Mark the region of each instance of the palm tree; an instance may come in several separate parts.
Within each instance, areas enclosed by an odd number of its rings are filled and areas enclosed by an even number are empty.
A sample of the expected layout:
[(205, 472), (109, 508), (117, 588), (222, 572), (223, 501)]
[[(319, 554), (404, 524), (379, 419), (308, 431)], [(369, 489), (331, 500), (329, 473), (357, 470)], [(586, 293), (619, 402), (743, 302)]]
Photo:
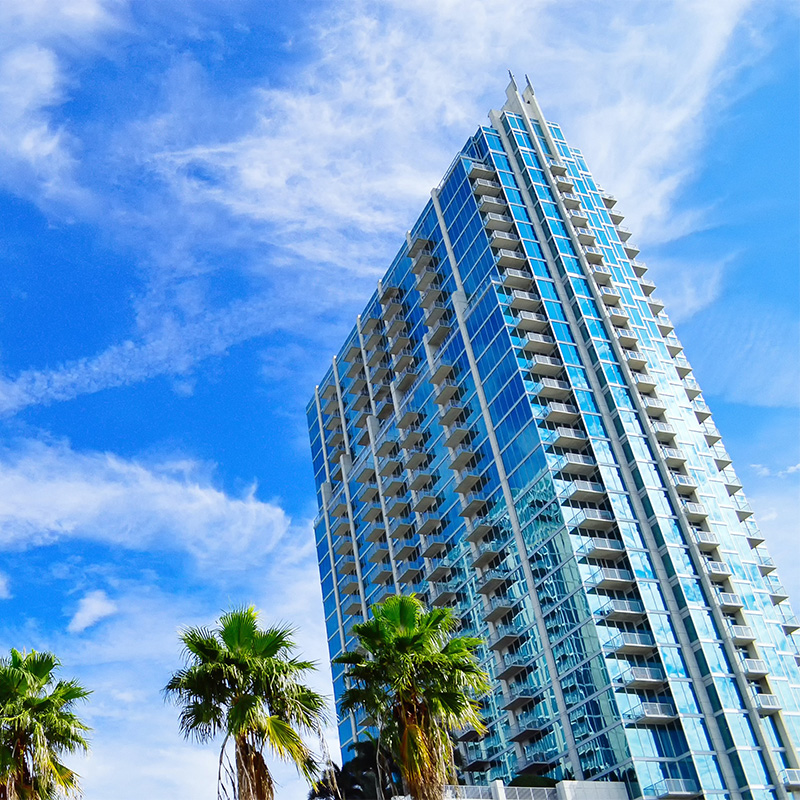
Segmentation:
[(54, 654), (47, 652), (22, 652), (12, 649), (8, 657), (0, 659), (0, 800), (49, 800), (62, 795), (79, 795), (78, 775), (61, 761), (64, 755), (88, 751), (88, 743), (84, 735), (89, 729), (73, 711), (77, 702), (86, 699), (90, 693), (74, 680), (57, 680), (55, 674), (61, 664)]
[[(174, 674), (165, 688), (165, 694), (181, 705), (180, 728), (185, 737), (205, 742), (222, 735), (218, 779), (218, 796), (240, 800), (273, 800), (274, 781), (264, 758), (265, 749), (281, 760), (293, 762), (300, 773), (313, 784), (318, 771), (317, 761), (302, 736), (310, 734), (320, 738), (325, 718), (325, 699), (300, 681), (315, 668), (315, 663), (294, 658), (293, 630), (287, 627), (259, 628), (258, 612), (252, 607), (231, 610), (221, 616), (215, 628), (189, 627), (180, 636), (185, 649), (185, 667)], [(230, 764), (225, 751), (230, 742), (234, 747), (234, 765)]]
[(398, 765), (407, 790), (417, 800), (440, 800), (445, 782), (455, 780), (451, 733), (470, 724), (480, 733), (485, 730), (476, 696), (488, 690), (488, 676), (479, 666), (474, 652), (480, 643), (479, 639), (454, 635), (458, 620), (450, 609), (438, 608), (428, 611), (414, 595), (390, 597), (371, 608), (372, 619), (352, 626), (360, 647), (336, 658), (335, 662), (345, 665), (350, 687), (341, 695), (341, 712), (360, 710), (378, 727), (378, 745), (386, 741)]

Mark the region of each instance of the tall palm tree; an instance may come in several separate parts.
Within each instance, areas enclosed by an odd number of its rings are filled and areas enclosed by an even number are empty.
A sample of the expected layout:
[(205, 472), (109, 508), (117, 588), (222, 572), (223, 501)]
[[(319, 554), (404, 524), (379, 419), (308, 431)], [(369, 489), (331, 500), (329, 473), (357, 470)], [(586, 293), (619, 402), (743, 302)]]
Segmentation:
[(79, 794), (78, 775), (61, 761), (63, 756), (89, 750), (85, 734), (90, 729), (77, 717), (74, 706), (91, 694), (76, 681), (56, 679), (56, 672), (61, 665), (58, 659), (50, 652), (22, 652), (12, 649), (8, 657), (0, 659), (0, 800), (50, 800), (59, 796)]
[[(179, 636), (184, 645), (186, 666), (174, 673), (164, 692), (181, 706), (180, 727), (185, 737), (206, 743), (218, 735), (222, 736), (217, 796), (245, 800), (273, 800), (274, 781), (264, 758), (265, 749), (280, 759), (294, 763), (300, 773), (313, 784), (318, 771), (317, 761), (302, 737), (310, 734), (320, 738), (325, 719), (324, 698), (300, 681), (315, 668), (315, 663), (294, 658), (293, 630), (287, 627), (259, 628), (258, 612), (252, 607), (231, 610), (221, 616), (215, 628), (193, 627), (187, 629)], [(230, 764), (225, 751), (230, 742), (234, 746), (234, 764)]]
[(479, 666), (474, 652), (480, 643), (479, 639), (455, 635), (457, 620), (451, 609), (438, 608), (428, 611), (415, 596), (392, 596), (371, 608), (372, 618), (352, 627), (360, 647), (337, 657), (336, 662), (345, 665), (350, 687), (342, 694), (341, 711), (362, 710), (378, 729), (379, 744), (386, 742), (390, 747), (408, 791), (417, 800), (440, 800), (445, 782), (455, 780), (451, 732), (471, 724), (480, 733), (484, 728), (476, 696), (488, 690), (488, 677)]

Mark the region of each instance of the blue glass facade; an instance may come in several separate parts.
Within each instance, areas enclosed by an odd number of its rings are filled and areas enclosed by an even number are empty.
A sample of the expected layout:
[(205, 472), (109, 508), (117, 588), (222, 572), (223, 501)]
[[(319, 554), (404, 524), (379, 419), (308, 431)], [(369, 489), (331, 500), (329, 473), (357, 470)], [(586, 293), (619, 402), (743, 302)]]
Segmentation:
[[(460, 734), (465, 779), (477, 784), (527, 771), (556, 778), (624, 781), (631, 797), (784, 798), (800, 785), (800, 673), (794, 616), (687, 359), (611, 197), (596, 186), (579, 151), (567, 145), (558, 126), (545, 121), (529, 86), (521, 95), (512, 82), (505, 106), (466, 143), (432, 196), (307, 407), (320, 513), (315, 528), (331, 656), (352, 645), (350, 630), (386, 594), (416, 592), (430, 604), (454, 607), (464, 631), (486, 640), (480, 656), (494, 683), (483, 704), (490, 731), (479, 741), (470, 730)], [(361, 721), (352, 717), (339, 724), (343, 749), (361, 734)], [(344, 689), (341, 670), (334, 668), (335, 695)]]

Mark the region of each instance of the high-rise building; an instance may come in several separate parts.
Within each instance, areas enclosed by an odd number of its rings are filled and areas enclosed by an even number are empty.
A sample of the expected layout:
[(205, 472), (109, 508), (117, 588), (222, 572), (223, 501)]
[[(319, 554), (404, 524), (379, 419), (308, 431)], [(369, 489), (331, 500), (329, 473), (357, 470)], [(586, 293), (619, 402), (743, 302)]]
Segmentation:
[[(387, 593), (416, 593), (430, 604), (454, 607), (464, 631), (486, 640), (480, 657), (494, 684), (483, 702), (489, 733), (460, 732), (463, 772), (468, 782), (479, 784), (530, 772), (558, 779), (623, 781), (631, 797), (766, 800), (800, 790), (800, 672), (795, 617), (684, 351), (611, 196), (596, 185), (579, 150), (569, 147), (557, 125), (546, 122), (529, 85), (521, 94), (512, 80), (505, 105), (459, 151), (313, 395), (307, 411), (320, 511), (315, 528), (331, 656), (353, 645), (351, 630)], [(343, 748), (363, 734), (363, 721), (351, 716), (339, 723)], [(336, 696), (345, 688), (341, 669), (333, 668)]]

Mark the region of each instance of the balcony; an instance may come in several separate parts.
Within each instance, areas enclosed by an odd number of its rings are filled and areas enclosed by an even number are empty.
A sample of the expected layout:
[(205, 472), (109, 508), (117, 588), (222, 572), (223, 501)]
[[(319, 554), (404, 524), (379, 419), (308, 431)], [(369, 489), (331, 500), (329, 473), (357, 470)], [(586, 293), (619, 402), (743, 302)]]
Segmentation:
[(484, 225), (489, 231), (511, 231), (514, 224), (513, 218), (505, 214), (491, 212), (484, 215), (483, 219)]
[(407, 560), (417, 556), (419, 541), (416, 537), (399, 538), (395, 543), (395, 550), (394, 554), (396, 559)]
[(655, 641), (651, 633), (647, 632), (635, 632), (623, 631), (618, 633), (603, 645), (605, 651), (609, 653), (624, 655), (625, 654), (639, 654), (643, 655), (653, 652), (656, 647)]
[(625, 242), (632, 236), (632, 231), (628, 228), (622, 225), (618, 224), (615, 227), (620, 241)]
[(425, 513), (419, 513), (417, 529), (419, 534), (426, 535), (434, 531), (442, 525), (442, 518), (436, 513), (427, 512)]
[(589, 219), (585, 212), (575, 209), (567, 210), (567, 217), (574, 226), (579, 227), (587, 227), (589, 223)]
[(602, 264), (590, 264), (590, 271), (596, 283), (600, 286), (609, 285), (612, 279), (612, 273), (610, 268)]
[(636, 372), (633, 375), (634, 382), (638, 389), (646, 391), (653, 391), (657, 386), (657, 381), (651, 374)]
[(585, 558), (604, 559), (614, 560), (625, 554), (625, 547), (623, 542), (619, 540), (597, 537), (593, 537), (580, 545), (575, 551), (577, 556)]
[(472, 436), (472, 429), (464, 424), (456, 424), (451, 426), (448, 434), (444, 441), (444, 446), (448, 448), (453, 449), (457, 447)]
[(434, 584), (431, 603), (435, 606), (439, 607), (448, 606), (454, 602), (456, 598), (459, 585), (459, 581), (454, 580)]
[(733, 643), (738, 646), (742, 646), (754, 642), (756, 638), (754, 630), (750, 626), (744, 625), (738, 625), (734, 624), (728, 626), (730, 636)]
[(658, 397), (642, 395), (641, 400), (647, 414), (652, 417), (659, 417), (665, 413), (667, 409), (666, 404)]
[(635, 666), (627, 668), (617, 679), (616, 682), (621, 688), (628, 689), (655, 689), (662, 685), (666, 682), (666, 676), (661, 668), (653, 667), (642, 667)]
[(791, 792), (796, 791), (800, 791), (800, 769), (786, 769), (783, 773), (783, 785), (786, 790)]
[(480, 521), (473, 525), (473, 526), (466, 536), (467, 541), (476, 543), (484, 541), (488, 536), (492, 535), (496, 536), (499, 535), (498, 529), (487, 523)]
[(517, 626), (513, 625), (498, 625), (488, 639), (488, 645), (491, 650), (500, 650), (508, 647), (520, 638), (520, 632)]
[(476, 454), (473, 448), (470, 444), (465, 444), (455, 447), (451, 451), (451, 461), (450, 468), (461, 472), (467, 465), (475, 459)]
[(586, 227), (575, 226), (574, 230), (579, 242), (584, 245), (594, 245), (596, 242), (596, 237), (593, 231)]
[(578, 429), (569, 427), (558, 426), (552, 434), (552, 438), (548, 437), (549, 441), (547, 443), (553, 446), (579, 448), (584, 446), (588, 440), (587, 434)]
[(453, 329), (452, 325), (447, 319), (443, 319), (438, 322), (435, 328), (432, 329), (428, 335), (428, 340), (431, 346), (438, 347), (449, 336)]
[(579, 510), (572, 521), (570, 527), (575, 528), (602, 529), (610, 528), (614, 522), (614, 517), (611, 512), (601, 509), (584, 508)]
[(598, 247), (591, 245), (584, 245), (583, 249), (587, 261), (591, 264), (603, 264), (603, 251)]
[(576, 421), (580, 415), (579, 409), (573, 405), (561, 402), (551, 402), (545, 409), (544, 421), (554, 423), (567, 423)]
[(638, 261), (634, 259), (631, 259), (631, 266), (637, 278), (640, 278), (644, 276), (648, 270), (648, 269), (645, 263)]
[(403, 583), (413, 583), (420, 575), (424, 567), (424, 562), (419, 558), (415, 558), (398, 565), (398, 574), (399, 580)]
[(732, 576), (732, 572), (730, 568), (725, 562), (707, 559), (705, 565), (707, 574), (710, 580), (716, 582), (723, 582), (727, 580)]
[(489, 607), (483, 613), (483, 620), (494, 623), (501, 619), (512, 610), (519, 601), (518, 599), (507, 595), (499, 595), (489, 599)]
[(567, 475), (580, 474), (589, 474), (595, 471), (597, 467), (597, 463), (594, 457), (578, 453), (568, 452), (556, 457), (551, 463), (554, 470), (559, 473)]
[(606, 492), (604, 487), (600, 482), (589, 481), (578, 479), (573, 479), (559, 494), (559, 499), (577, 502), (583, 501), (600, 502), (606, 497)]
[(703, 552), (712, 552), (719, 547), (719, 541), (715, 533), (710, 531), (706, 531), (696, 528), (692, 528), (692, 537), (699, 549)]
[(562, 192), (562, 199), (564, 206), (568, 209), (576, 209), (580, 208), (581, 204), (581, 200), (577, 195), (567, 192)]
[(523, 671), (531, 662), (533, 658), (530, 654), (520, 653), (507, 653), (502, 658), (502, 665), (497, 673), (498, 680), (507, 680)]
[(665, 337), (665, 344), (668, 352), (673, 357), (680, 354), (684, 348), (674, 334)]
[[(664, 310), (665, 306), (662, 300), (652, 295), (648, 297), (648, 304), (653, 314), (660, 317), (661, 312)], [(669, 323), (670, 329), (674, 329), (671, 327), (671, 323)], [(659, 324), (659, 329), (661, 326)]]
[(501, 184), (491, 179), (480, 178), (472, 181), (472, 188), (474, 193), (479, 196), (491, 196), (496, 197), (500, 195), (502, 190)]
[(504, 710), (515, 710), (524, 706), (541, 697), (542, 693), (542, 689), (526, 683), (510, 684), (508, 695), (503, 705)]
[(677, 356), (673, 358), (673, 363), (680, 378), (684, 378), (692, 372), (692, 368), (685, 356)]
[(681, 466), (686, 462), (686, 458), (683, 452), (679, 449), (672, 447), (661, 447), (661, 454), (668, 466), (673, 467), (677, 467)]
[(644, 616), (645, 610), (641, 601), (620, 599), (615, 598), (610, 600), (598, 609), (594, 614), (598, 617), (610, 621), (638, 621)]
[(475, 548), (475, 552), (471, 564), (473, 568), (478, 568), (482, 569), (503, 552), (506, 545), (504, 542), (492, 539), (481, 543)]
[(562, 174), (560, 175), (554, 175), (554, 179), (557, 188), (561, 191), (571, 193), (574, 187), (574, 180), (568, 175)]
[(391, 563), (389, 561), (385, 561), (378, 564), (371, 576), (371, 580), (376, 584), (383, 585), (390, 583), (393, 579), (393, 575)]
[(644, 702), (635, 706), (624, 714), (625, 721), (631, 724), (662, 724), (675, 720), (678, 715), (674, 706), (670, 703)]
[(528, 353), (551, 354), (555, 346), (555, 339), (550, 335), (531, 332), (527, 332), (523, 339), (522, 348)]
[(478, 179), (490, 179), (496, 177), (495, 169), (492, 165), (477, 161), (473, 161), (468, 172), (468, 176), (471, 180)]
[(608, 287), (604, 287), (599, 290), (600, 298), (606, 306), (618, 306), (621, 302), (621, 295), (616, 289)]
[(701, 503), (693, 503), (685, 499), (681, 504), (684, 513), (689, 522), (701, 522), (709, 517), (705, 506)]
[(417, 274), (417, 290), (422, 291), (427, 290), (439, 277), (439, 273), (435, 267), (431, 265), (429, 265), (420, 269)]
[(734, 497), (734, 501), (736, 508), (736, 513), (741, 522), (752, 516), (753, 512), (748, 502), (742, 497)]
[(722, 611), (728, 613), (735, 612), (743, 608), (744, 604), (740, 596), (736, 593), (719, 591), (717, 594), (718, 603)]
[(343, 575), (338, 582), (340, 594), (349, 595), (359, 594), (359, 583), (357, 575)]
[(501, 213), (509, 211), (504, 197), (501, 195), (482, 194), (479, 199), (478, 208), (482, 213)]
[(606, 306), (606, 310), (609, 318), (614, 325), (626, 325), (630, 320), (628, 313), (622, 306)]
[(614, 333), (621, 346), (626, 347), (632, 347), (638, 345), (638, 338), (635, 332), (627, 327), (614, 328)]
[(761, 659), (743, 658), (741, 662), (742, 669), (745, 675), (749, 679), (758, 679), (767, 676), (770, 672), (769, 667), (765, 661)]
[(513, 580), (513, 572), (506, 568), (495, 568), (483, 572), (477, 579), (476, 586), (478, 592), (482, 594), (490, 594), (494, 592), (509, 581)]
[(629, 241), (627, 241), (623, 244), (623, 248), (625, 252), (627, 257), (631, 259), (635, 259), (640, 253), (639, 248), (634, 244)]
[(669, 442), (673, 441), (676, 435), (676, 431), (669, 423), (653, 420), (651, 422), (651, 426), (658, 440), (662, 442)]
[(532, 286), (533, 282), (532, 275), (513, 266), (509, 266), (501, 269), (501, 278), (503, 286), (507, 287), (524, 289)]
[(660, 800), (688, 800), (692, 798), (703, 796), (696, 782), (691, 779), (665, 778), (655, 784), (647, 794), (654, 794)]
[[(495, 252), (495, 262), (500, 269), (503, 270), (504, 275), (508, 275), (509, 268), (517, 271), (526, 264), (526, 257), (523, 251), (515, 249), (497, 249)], [(528, 281), (527, 285), (531, 285), (531, 275), (523, 272), (522, 274)], [(507, 283), (504, 279), (504, 285), (509, 285), (514, 286), (514, 283)], [(524, 283), (521, 288), (524, 288)]]
[[(520, 310), (514, 320), (517, 331), (527, 332), (532, 331), (539, 332), (547, 329), (548, 324), (548, 320), (546, 316), (535, 312), (524, 310)], [(518, 335), (524, 336), (524, 333)]]
[(753, 696), (754, 704), (759, 715), (765, 716), (777, 713), (782, 710), (781, 702), (777, 695), (764, 693), (755, 693)]
[[(361, 616), (362, 612), (362, 607), (360, 598), (357, 596), (342, 597), (342, 610), (344, 615), (350, 617)], [(353, 620), (359, 622), (363, 620)]]
[(515, 250), (521, 245), (521, 238), (512, 232), (496, 230), (491, 232), (489, 239), (490, 246), (498, 250), (508, 249), (509, 250)]
[(436, 404), (441, 406), (446, 405), (455, 397), (459, 394), (460, 389), (458, 383), (449, 378), (441, 378), (438, 383), (435, 399)]
[[(510, 307), (515, 309), (530, 310), (537, 310), (541, 305), (541, 298), (535, 293), (518, 289), (512, 291)], [(530, 279), (527, 275), (529, 282), (530, 284)]]
[(528, 367), (532, 375), (556, 376), (563, 370), (563, 365), (560, 359), (545, 355), (537, 355), (532, 356), (527, 363)]
[(446, 549), (447, 539), (443, 534), (439, 533), (425, 535), (425, 543), (422, 549), (421, 554), (423, 558), (431, 558), (439, 555)]
[(645, 369), (647, 365), (647, 359), (643, 354), (637, 351), (625, 349), (623, 352), (626, 362), (632, 370), (638, 370)]
[(486, 505), (486, 497), (484, 491), (479, 490), (462, 496), (463, 507), (458, 514), (463, 517), (472, 517), (482, 512)]
[(690, 495), (697, 491), (698, 487), (696, 480), (691, 475), (675, 472), (670, 472), (670, 476), (677, 491), (682, 494)]
[(617, 590), (626, 590), (632, 587), (635, 582), (635, 578), (633, 574), (630, 570), (607, 567), (601, 567), (592, 571), (588, 576), (585, 583), (588, 587), (596, 589)]
[(755, 553), (759, 570), (762, 575), (767, 575), (775, 570), (776, 568), (775, 562), (769, 554), (756, 550)]
[(357, 562), (353, 555), (344, 555), (336, 560), (336, 570), (338, 574), (344, 575), (355, 574)]
[(465, 406), (461, 404), (458, 400), (454, 400), (441, 406), (439, 410), (440, 418), (440, 423), (445, 426), (449, 427), (463, 416), (466, 410)]

